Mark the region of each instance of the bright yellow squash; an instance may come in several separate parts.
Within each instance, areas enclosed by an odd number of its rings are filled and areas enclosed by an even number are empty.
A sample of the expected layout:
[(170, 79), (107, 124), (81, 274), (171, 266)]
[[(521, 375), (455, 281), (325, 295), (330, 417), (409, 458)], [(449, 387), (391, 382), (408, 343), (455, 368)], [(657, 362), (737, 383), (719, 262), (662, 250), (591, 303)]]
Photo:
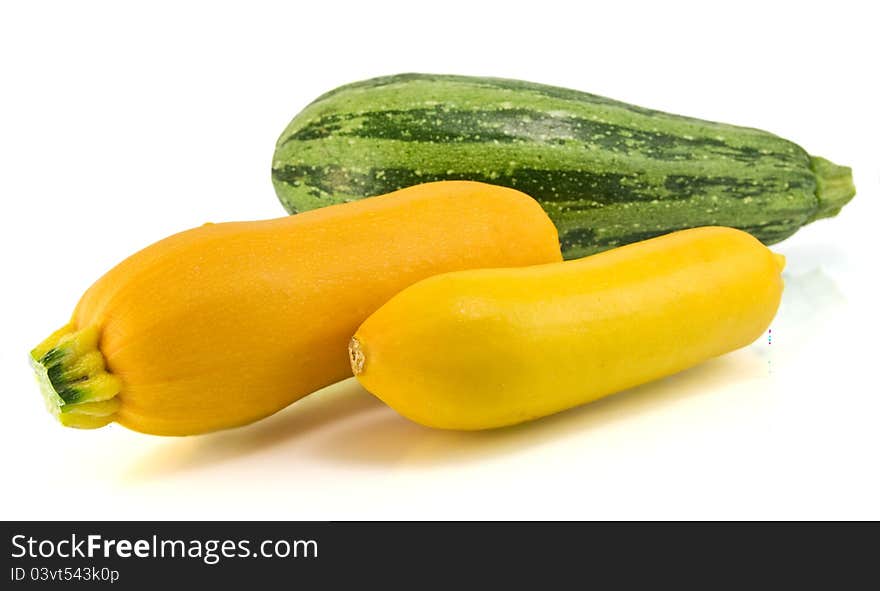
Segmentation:
[(363, 322), (348, 347), (353, 371), (363, 386), (406, 417), (429, 427), (472, 430), (499, 427), (542, 417), (668, 375), (751, 343), (765, 331), (779, 306), (783, 285), (780, 275), (784, 261), (747, 233), (729, 228), (707, 227), (677, 232), (574, 261), (513, 269), (490, 269), (455, 272), (429, 278), (402, 291)]
[(82, 297), (70, 322), (31, 352), (48, 406), (65, 425), (89, 428), (115, 421), (136, 431), (174, 435), (192, 434), (241, 425), (269, 415), (310, 392), (351, 375), (346, 346), (357, 326), (383, 303), (406, 286), (434, 274), (469, 268), (530, 265), (562, 260), (556, 230), (539, 205), (527, 195), (511, 189), (472, 182), (447, 181), (410, 187), (387, 195), (267, 221), (210, 224), (169, 237), (131, 256), (98, 280)]

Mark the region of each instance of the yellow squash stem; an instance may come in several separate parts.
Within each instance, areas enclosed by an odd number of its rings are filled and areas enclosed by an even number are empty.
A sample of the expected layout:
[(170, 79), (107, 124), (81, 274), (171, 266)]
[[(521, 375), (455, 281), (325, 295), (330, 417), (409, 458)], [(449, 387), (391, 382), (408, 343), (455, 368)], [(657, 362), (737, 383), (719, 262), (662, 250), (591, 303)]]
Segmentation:
[(98, 347), (99, 332), (96, 326), (78, 330), (71, 323), (54, 332), (31, 352), (31, 361), (48, 409), (66, 426), (80, 428), (98, 428), (112, 421), (119, 406), (117, 395), (121, 389), (121, 381), (106, 370), (104, 358)]

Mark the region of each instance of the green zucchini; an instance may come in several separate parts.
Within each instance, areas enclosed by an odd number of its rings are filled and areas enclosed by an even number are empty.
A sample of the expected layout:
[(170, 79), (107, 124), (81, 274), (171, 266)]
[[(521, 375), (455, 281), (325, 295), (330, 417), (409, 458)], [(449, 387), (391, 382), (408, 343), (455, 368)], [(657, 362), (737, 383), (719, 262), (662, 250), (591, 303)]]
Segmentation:
[(764, 131), (664, 113), (581, 92), (515, 80), (424, 74), (401, 74), (344, 85), (319, 97), (293, 119), (277, 141), (272, 168), (273, 183), (280, 200), (290, 213), (381, 194), (423, 182), (457, 179), (475, 180), (516, 188), (538, 199), (557, 226), (566, 258), (573, 258), (684, 228), (720, 224), (748, 231), (766, 244), (781, 241), (812, 220), (836, 215), (855, 193), (850, 169), (810, 155), (798, 145)]

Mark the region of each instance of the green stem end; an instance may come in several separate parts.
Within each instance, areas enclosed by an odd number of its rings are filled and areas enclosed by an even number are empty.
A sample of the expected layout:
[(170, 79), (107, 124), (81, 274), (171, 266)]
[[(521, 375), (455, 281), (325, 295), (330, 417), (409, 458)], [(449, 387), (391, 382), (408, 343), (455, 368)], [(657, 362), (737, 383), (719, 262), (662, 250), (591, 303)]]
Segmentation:
[(96, 326), (78, 330), (72, 324), (68, 324), (52, 334), (30, 353), (31, 362), (48, 409), (63, 425), (78, 428), (97, 428), (112, 422), (119, 407), (117, 395), (121, 389), (121, 380), (106, 370), (104, 358), (98, 347), (99, 333)]
[(817, 178), (817, 185), (816, 194), (818, 201), (818, 208), (809, 221), (813, 221), (824, 218), (832, 217), (838, 214), (844, 205), (848, 203), (854, 196), (856, 192), (852, 177), (852, 169), (845, 166), (839, 166), (821, 157), (811, 156), (810, 166)]

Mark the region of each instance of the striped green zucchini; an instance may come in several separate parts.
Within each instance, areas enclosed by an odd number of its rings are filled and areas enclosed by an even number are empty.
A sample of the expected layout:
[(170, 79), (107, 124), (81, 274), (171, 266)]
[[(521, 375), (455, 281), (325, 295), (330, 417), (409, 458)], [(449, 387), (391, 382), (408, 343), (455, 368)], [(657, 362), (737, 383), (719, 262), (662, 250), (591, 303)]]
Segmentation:
[(272, 171), (274, 186), (285, 208), (292, 213), (384, 193), (422, 182), (457, 179), (475, 180), (516, 188), (538, 199), (558, 227), (565, 257), (573, 258), (680, 229), (705, 225), (726, 225), (746, 230), (768, 244), (784, 239), (809, 222), (836, 214), (855, 195), (850, 169), (810, 155), (797, 145), (764, 131), (668, 114), (581, 92), (514, 80), (441, 75), (404, 74), (362, 81), (337, 88), (316, 99), (292, 120), (277, 142)]

